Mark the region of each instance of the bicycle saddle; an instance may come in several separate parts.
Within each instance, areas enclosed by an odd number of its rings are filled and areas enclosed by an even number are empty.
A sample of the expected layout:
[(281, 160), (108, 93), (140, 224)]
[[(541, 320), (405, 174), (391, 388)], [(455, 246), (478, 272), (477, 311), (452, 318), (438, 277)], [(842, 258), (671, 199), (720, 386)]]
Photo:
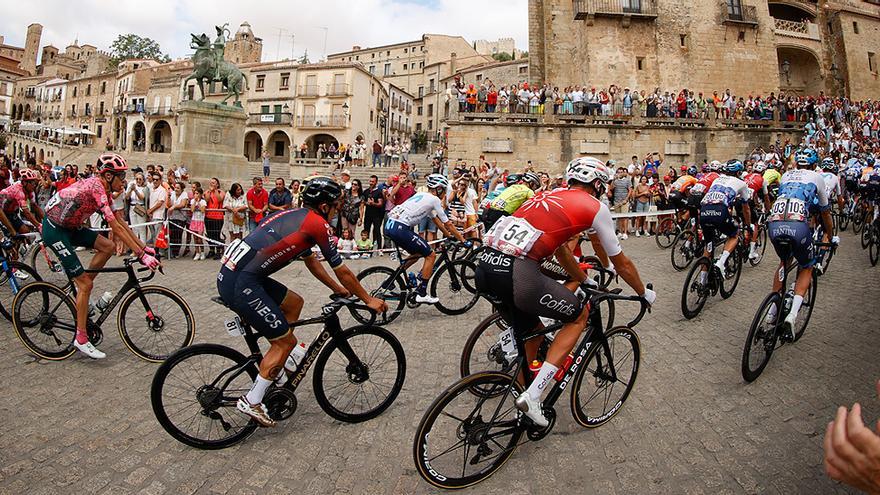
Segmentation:
[(212, 297), (211, 300), (212, 301), (227, 308), (229, 308), (229, 306), (218, 296), (214, 296), (216, 297)]

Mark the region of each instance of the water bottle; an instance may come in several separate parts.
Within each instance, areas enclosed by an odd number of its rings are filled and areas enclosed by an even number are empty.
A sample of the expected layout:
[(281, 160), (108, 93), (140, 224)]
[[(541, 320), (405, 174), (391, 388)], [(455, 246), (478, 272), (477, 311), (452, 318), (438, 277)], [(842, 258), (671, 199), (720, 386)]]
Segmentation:
[(542, 362), (537, 360), (534, 360), (530, 363), (529, 368), (533, 379), (536, 377), (541, 368), (543, 363)]
[(113, 294), (106, 290), (95, 304), (96, 309), (102, 313), (106, 310), (113, 298)]
[(284, 370), (276, 377), (275, 382), (277, 386), (283, 386), (285, 381), (286, 381), (287, 375), (295, 373), (299, 365), (306, 353), (305, 343), (301, 343), (295, 347), (287, 358), (284, 365)]
[(568, 370), (574, 360), (572, 354), (568, 354), (562, 366), (557, 371), (554, 376), (555, 381), (560, 381)]
[(416, 275), (413, 271), (408, 273), (408, 278), (410, 287), (418, 287), (419, 283)]

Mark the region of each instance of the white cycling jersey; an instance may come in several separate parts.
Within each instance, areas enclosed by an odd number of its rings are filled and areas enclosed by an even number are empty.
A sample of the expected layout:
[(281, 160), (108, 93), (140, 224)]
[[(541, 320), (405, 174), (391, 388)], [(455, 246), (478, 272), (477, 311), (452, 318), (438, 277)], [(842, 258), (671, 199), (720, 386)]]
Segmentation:
[(830, 202), (839, 195), (842, 194), (839, 177), (835, 174), (830, 172), (822, 172), (821, 175), (826, 187), (826, 195)]
[(440, 199), (432, 193), (426, 193), (422, 192), (416, 194), (401, 204), (394, 207), (389, 214), (389, 218), (408, 226), (412, 227), (420, 223), (424, 218), (438, 218), (444, 223), (449, 220), (444, 210)]
[(703, 198), (701, 203), (702, 205), (715, 204), (722, 204), (728, 208), (732, 206), (738, 197), (743, 201), (748, 201), (751, 197), (751, 190), (743, 180), (733, 176), (722, 175), (715, 180), (709, 190)]

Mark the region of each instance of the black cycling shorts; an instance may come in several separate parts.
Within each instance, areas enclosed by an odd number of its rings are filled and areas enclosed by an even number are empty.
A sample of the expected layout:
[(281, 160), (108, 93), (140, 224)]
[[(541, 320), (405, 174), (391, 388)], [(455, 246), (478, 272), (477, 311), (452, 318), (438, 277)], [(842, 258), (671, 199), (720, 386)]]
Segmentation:
[(677, 190), (669, 191), (668, 199), (669, 205), (674, 209), (679, 210), (685, 208), (687, 205), (687, 199), (683, 193)]
[(529, 259), (519, 259), (488, 248), (479, 253), (476, 274), (476, 287), (478, 291), (500, 301), (499, 309), (506, 321), (511, 322), (515, 331), (521, 335), (533, 330), (539, 326), (541, 316), (565, 322), (574, 321), (582, 311), (582, 304), (575, 294), (563, 285), (541, 273), (539, 262)]
[(492, 209), (493, 208), (486, 208), (482, 215), (481, 220), (484, 225), (485, 231), (487, 231), (500, 219), (508, 215), (505, 211)]
[(701, 206), (700, 213), (700, 224), (705, 234), (705, 238), (711, 242), (715, 242), (719, 240), (722, 235), (731, 238), (737, 235), (738, 229), (731, 216), (728, 207), (722, 204), (707, 204)]
[(286, 296), (288, 291), (287, 287), (271, 278), (260, 276), (246, 272), (234, 272), (223, 266), (217, 278), (217, 286), (220, 297), (241, 319), (261, 335), (271, 341), (285, 336), (289, 331), (289, 323), (280, 307)]

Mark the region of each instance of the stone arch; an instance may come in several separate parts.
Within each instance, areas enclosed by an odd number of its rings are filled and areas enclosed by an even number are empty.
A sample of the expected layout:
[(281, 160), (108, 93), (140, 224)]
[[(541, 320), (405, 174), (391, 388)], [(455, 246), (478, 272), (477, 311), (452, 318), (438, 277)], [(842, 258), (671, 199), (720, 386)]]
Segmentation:
[(320, 144), (323, 144), (325, 149), (329, 148), (329, 146), (332, 142), (338, 149), (339, 143), (337, 138), (329, 134), (325, 134), (315, 134), (308, 137), (306, 141), (308, 148), (308, 157), (312, 158), (316, 158), (317, 149)]
[[(777, 44), (777, 56), (779, 71), (779, 83), (780, 91), (802, 95), (816, 95), (821, 91), (825, 91), (824, 75), (821, 66), (819, 55), (811, 49), (791, 44)], [(788, 73), (785, 72), (786, 62), (788, 63)]]
[(152, 126), (149, 137), (149, 141), (150, 151), (162, 153), (170, 153), (172, 148), (172, 134), (171, 127), (166, 120), (159, 120)]
[(260, 161), (263, 147), (263, 140), (259, 133), (253, 130), (246, 133), (244, 140), (244, 155), (249, 162), (256, 162)]
[(290, 152), (291, 138), (284, 130), (277, 130), (270, 135), (266, 141), (266, 148), (268, 151), (270, 156), (270, 160), (281, 162), (289, 162), (290, 158)]
[(804, 18), (808, 19), (814, 23), (817, 14), (816, 9), (798, 0), (768, 0), (769, 14), (775, 19), (780, 19), (801, 22)]
[(45, 155), (44, 149), (40, 148), (37, 157), (37, 163), (40, 164), (44, 163)]
[(146, 144), (147, 140), (146, 129), (145, 124), (141, 121), (139, 121), (134, 123), (132, 131), (132, 151), (136, 152), (141, 151), (141, 152), (146, 150)]
[(31, 108), (30, 104), (26, 104), (25, 109), (25, 119), (23, 120), (30, 120), (31, 118)]

